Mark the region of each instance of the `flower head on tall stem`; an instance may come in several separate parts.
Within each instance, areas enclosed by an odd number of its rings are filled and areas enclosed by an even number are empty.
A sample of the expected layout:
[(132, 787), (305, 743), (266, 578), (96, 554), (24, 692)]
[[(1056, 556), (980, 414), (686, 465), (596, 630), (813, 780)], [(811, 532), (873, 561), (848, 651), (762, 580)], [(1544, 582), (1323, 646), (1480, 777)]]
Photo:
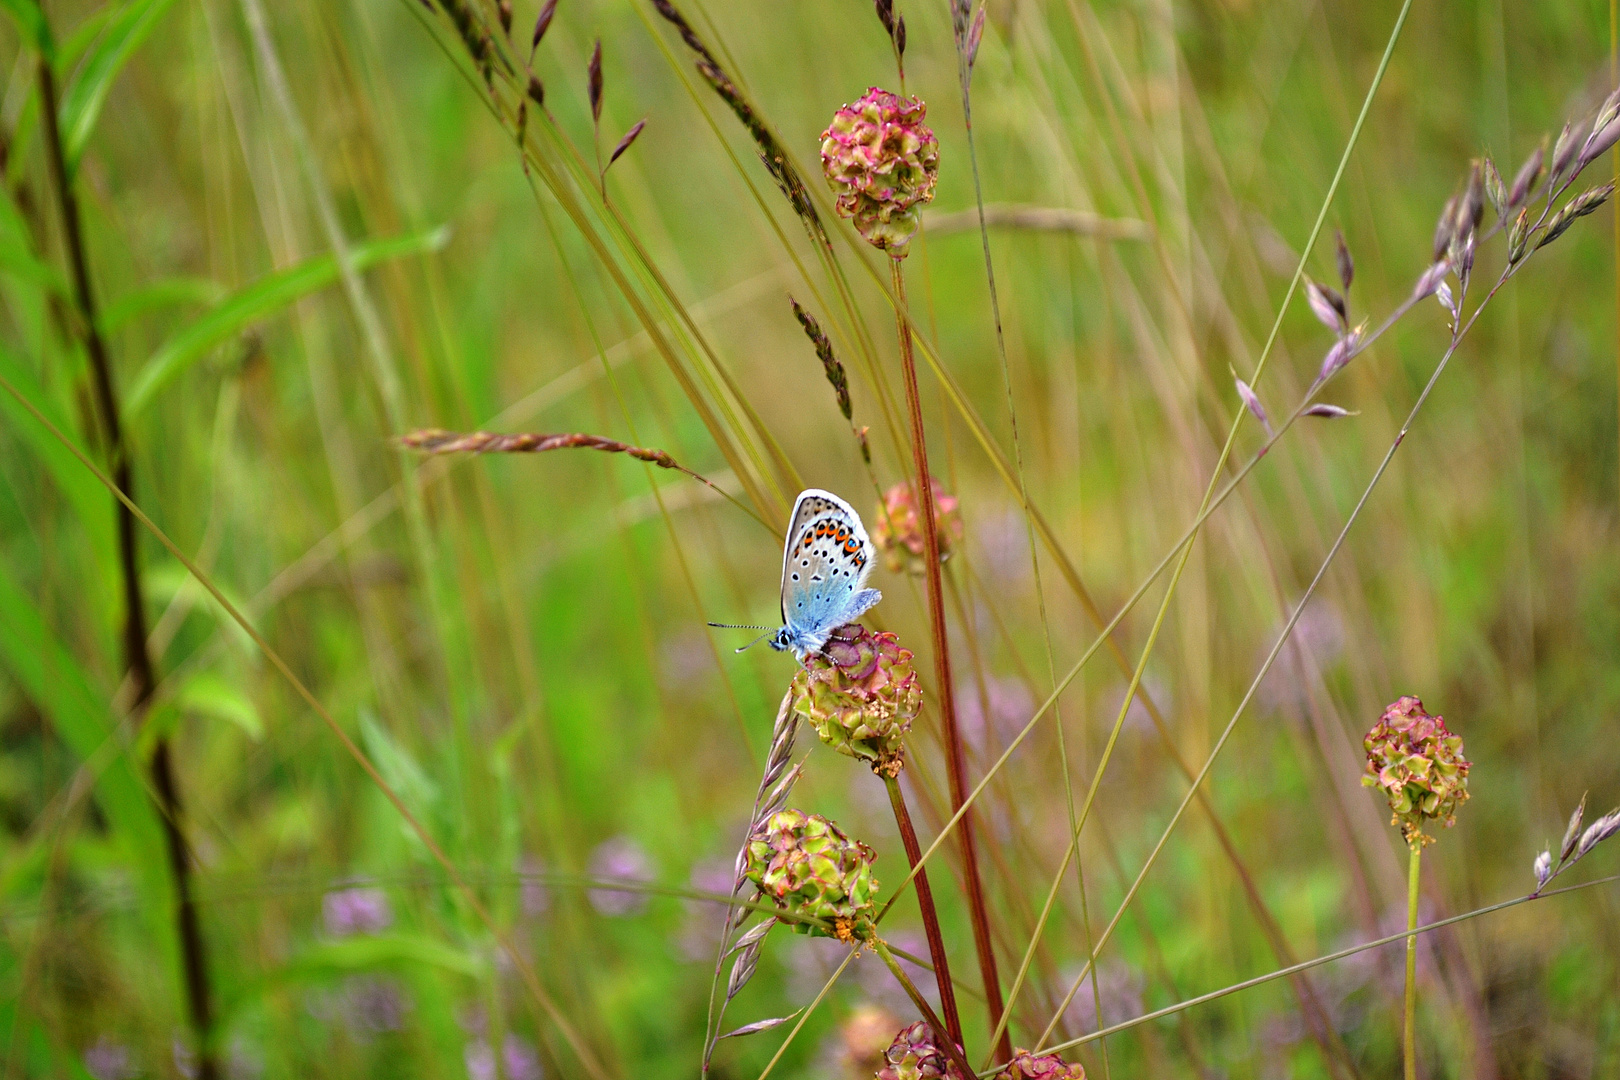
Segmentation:
[[(926, 570), (924, 532), (914, 485), (900, 482), (888, 489), (876, 514), (871, 535), (872, 543), (883, 556), (888, 570), (921, 576)], [(940, 562), (946, 562), (963, 539), (963, 526), (956, 497), (943, 492), (935, 479), (931, 485), (934, 499)]]
[(996, 1075), (995, 1080), (1085, 1080), (1085, 1070), (1081, 1065), (1068, 1063), (1060, 1056), (1055, 1054), (1035, 1055), (1024, 1049), (1018, 1049), (1009, 1063)]
[(904, 257), (912, 234), (918, 229), (921, 206), (933, 199), (938, 163), (938, 139), (924, 122), (926, 107), (917, 97), (907, 98), (873, 86), (861, 99), (838, 110), (822, 137), (821, 157), (826, 177), (836, 196), (836, 210), (841, 217), (851, 218), (862, 237), (897, 260)]
[(953, 1067), (932, 1026), (924, 1021), (918, 1021), (900, 1030), (885, 1054), (884, 1065), (876, 1073), (875, 1080), (962, 1080), (958, 1069)]
[(1364, 740), (1367, 761), (1363, 784), (1384, 791), (1392, 811), (1392, 824), (1398, 824), (1408, 845), (1425, 845), (1435, 839), (1422, 831), (1426, 822), (1439, 821), (1448, 828), (1454, 823), (1456, 809), (1468, 799), (1467, 778), (1471, 763), (1464, 758), (1461, 738), (1449, 732), (1442, 717), (1428, 714), (1418, 698), (1405, 695), (1389, 706)]
[(871, 871), (877, 854), (867, 845), (851, 838), (825, 817), (786, 808), (763, 820), (748, 839), (744, 875), (787, 915), (820, 919), (833, 924), (833, 930), (796, 920), (789, 923), (795, 931), (816, 936), (834, 936), (852, 942), (870, 935), (870, 917), (878, 884)]
[(895, 634), (871, 631), (859, 624), (847, 624), (834, 631), (820, 654), (810, 656), (792, 681), (793, 709), (811, 723), (824, 743), (840, 753), (867, 761), (876, 768), (894, 766), (900, 759), (903, 737), (921, 708), (921, 689), (910, 650), (901, 647)]

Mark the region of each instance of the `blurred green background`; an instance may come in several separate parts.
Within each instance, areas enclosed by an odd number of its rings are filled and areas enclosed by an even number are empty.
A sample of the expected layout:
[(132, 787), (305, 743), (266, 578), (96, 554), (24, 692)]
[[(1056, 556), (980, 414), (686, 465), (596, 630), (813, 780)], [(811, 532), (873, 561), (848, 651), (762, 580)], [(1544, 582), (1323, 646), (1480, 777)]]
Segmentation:
[[(852, 303), (846, 305), (738, 123), (695, 75), (683, 43), (643, 0), (564, 0), (533, 64), (554, 122), (527, 111), (531, 167), (520, 164), (507, 71), (488, 90), (448, 17), (417, 0), (280, 1), (157, 0), (49, 1), (60, 114), (141, 506), (252, 620), (434, 836), (609, 1076), (674, 1077), (697, 1072), (721, 907), (687, 897), (586, 888), (588, 874), (723, 893), (792, 660), (703, 623), (773, 621), (786, 510), (799, 484), (836, 490), (868, 515), (911, 462), (879, 402), (900, 387), (886, 276), (821, 199), (818, 136), (838, 106), (897, 78), (888, 39), (864, 0), (689, 1), (681, 6), (817, 189)], [(290, 685), (150, 533), (139, 548), (160, 704), (129, 721), (113, 499), (9, 394), (0, 401), (0, 1039), (6, 1077), (156, 1077), (196, 1074), (168, 871), (146, 762), (166, 736), (183, 798), (223, 1076), (557, 1078), (586, 1073), (488, 930), (399, 814)], [(1379, 800), (1359, 785), (1362, 735), (1395, 696), (1418, 694), (1465, 739), (1474, 797), (1426, 858), (1425, 920), (1518, 896), (1585, 790), (1598, 811), (1620, 800), (1620, 567), (1613, 211), (1606, 207), (1542, 253), (1491, 303), (1440, 383), (1208, 780), (1211, 805), (1296, 960), (1404, 927), (1403, 850)], [(990, 230), (1027, 489), (1104, 616), (1114, 613), (1190, 523), (1252, 372), (1400, 8), (1393, 0), (993, 0), (973, 83), (974, 134), (987, 203), (1082, 211), (1126, 224), (1123, 237), (1010, 226)], [(1602, 3), (1416, 2), (1306, 270), (1332, 281), (1334, 227), (1357, 259), (1351, 315), (1382, 320), (1425, 269), (1438, 209), (1487, 151), (1510, 177), (1547, 131), (1589, 116), (1608, 91), (1610, 12)], [(1144, 681), (1180, 759), (1204, 761), (1447, 343), (1443, 311), (1423, 302), (1326, 392), (1355, 418), (1296, 425), (1207, 524), (1177, 591)], [(1422, 1076), (1596, 1078), (1620, 1073), (1617, 894), (1606, 885), (1461, 923), (1420, 950)], [(947, 567), (949, 615), (971, 775), (980, 776), (1052, 688), (1023, 514), (972, 427), (924, 364), (922, 390), (936, 475), (959, 500), (965, 539)], [(32, 0), (7, 0), (1, 109), (0, 372), (99, 462), (107, 462), (42, 126)], [(1015, 452), (977, 230), (959, 217), (975, 200), (946, 4), (906, 2), (905, 90), (925, 99), (942, 148), (937, 200), (905, 269), (918, 327), (1007, 461)], [(1282, 966), (1233, 862), (1196, 806), (1172, 838), (1098, 964), (1103, 1019), (1111, 1023)], [(1135, 1029), (1078, 1055), (1094, 1077), (1335, 1076), (1282, 980)], [(1049, 720), (988, 788), (978, 822), (1004, 984), (1011, 981), (1067, 842), (1068, 804)], [(1133, 705), (1081, 846), (1091, 936), (1106, 925), (1187, 788), (1146, 708)], [(780, 1059), (775, 1076), (864, 1077), (911, 1007), (870, 955), (855, 962)], [(1400, 946), (1316, 969), (1309, 977), (1357, 1076), (1391, 1076), (1399, 1066)], [(416, 427), (595, 433), (670, 452), (753, 512), (676, 473), (591, 451), (453, 459), (401, 454), (394, 438)], [(793, 800), (870, 842), (891, 885), (905, 864), (881, 786), (857, 763), (817, 749)], [(1071, 870), (1011, 1023), (1015, 1043), (1033, 1044), (1085, 959), (1087, 932)], [(811, 1001), (842, 947), (777, 930), (729, 1020), (780, 1016)], [(1060, 700), (1071, 778), (1084, 793), (1127, 680), (1105, 649)], [(1257, 390), (1275, 418), (1291, 412), (1332, 341), (1296, 297)], [(988, 1037), (954, 848), (935, 880), (975, 1056)], [(928, 694), (906, 778), (925, 843), (948, 816), (931, 666), (920, 664)], [(874, 453), (869, 471), (786, 301), (790, 292), (831, 327)], [(1039, 568), (1056, 670), (1068, 670), (1097, 632), (1061, 567), (1044, 548)], [(922, 581), (879, 568), (877, 624), (929, 655)], [(603, 154), (640, 117), (648, 126), (596, 193), (585, 62), (597, 37), (604, 52)], [(716, 1076), (759, 1076), (787, 1029), (721, 1044)], [(1162, 593), (1157, 585), (1116, 635), (1128, 663), (1139, 655)], [(511, 52), (521, 68), (538, 4), (517, 0)], [(886, 934), (924, 953), (909, 899)], [(1071, 1037), (1097, 1026), (1086, 991), (1061, 1021)], [(1500, 236), (1479, 255), (1480, 282), (1501, 270)], [(1562, 882), (1612, 871), (1606, 849)], [(1228, 473), (1261, 444), (1247, 424)], [(494, 2), (472, 12), (498, 36)]]

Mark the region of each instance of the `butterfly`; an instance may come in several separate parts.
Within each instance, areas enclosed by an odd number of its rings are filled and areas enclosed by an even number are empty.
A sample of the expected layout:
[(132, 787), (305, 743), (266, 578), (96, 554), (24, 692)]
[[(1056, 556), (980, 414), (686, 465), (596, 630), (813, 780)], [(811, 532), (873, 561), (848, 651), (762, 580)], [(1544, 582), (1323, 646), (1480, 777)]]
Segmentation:
[(833, 493), (813, 488), (802, 491), (796, 500), (785, 540), (780, 595), (782, 626), (765, 639), (772, 649), (791, 652), (802, 662), (820, 652), (834, 629), (855, 620), (878, 603), (882, 597), (879, 590), (864, 588), (872, 569), (872, 545), (855, 509)]

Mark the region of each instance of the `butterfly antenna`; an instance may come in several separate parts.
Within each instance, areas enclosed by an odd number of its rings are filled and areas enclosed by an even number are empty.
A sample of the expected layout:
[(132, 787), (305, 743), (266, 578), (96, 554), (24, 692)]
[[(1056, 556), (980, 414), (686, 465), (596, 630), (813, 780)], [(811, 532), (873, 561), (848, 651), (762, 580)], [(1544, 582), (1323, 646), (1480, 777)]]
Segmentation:
[(736, 648), (734, 652), (739, 654), (746, 651), (770, 635), (773, 631), (766, 628), (757, 628), (766, 630), (766, 632), (757, 637), (744, 646)]
[(711, 627), (720, 628), (752, 629), (770, 631), (771, 627), (762, 626), (750, 624), (729, 624), (714, 622), (710, 622), (706, 624)]

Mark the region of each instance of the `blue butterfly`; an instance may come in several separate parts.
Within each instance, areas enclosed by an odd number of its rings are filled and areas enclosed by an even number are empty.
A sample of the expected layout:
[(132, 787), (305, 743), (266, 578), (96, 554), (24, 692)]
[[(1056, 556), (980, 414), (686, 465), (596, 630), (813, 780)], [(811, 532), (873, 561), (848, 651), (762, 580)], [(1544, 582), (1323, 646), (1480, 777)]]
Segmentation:
[(833, 630), (860, 617), (882, 599), (880, 591), (864, 587), (872, 569), (872, 545), (855, 509), (839, 497), (821, 489), (806, 489), (797, 497), (785, 541), (780, 596), (783, 625), (765, 640), (776, 651), (790, 651), (802, 662), (821, 651)]

